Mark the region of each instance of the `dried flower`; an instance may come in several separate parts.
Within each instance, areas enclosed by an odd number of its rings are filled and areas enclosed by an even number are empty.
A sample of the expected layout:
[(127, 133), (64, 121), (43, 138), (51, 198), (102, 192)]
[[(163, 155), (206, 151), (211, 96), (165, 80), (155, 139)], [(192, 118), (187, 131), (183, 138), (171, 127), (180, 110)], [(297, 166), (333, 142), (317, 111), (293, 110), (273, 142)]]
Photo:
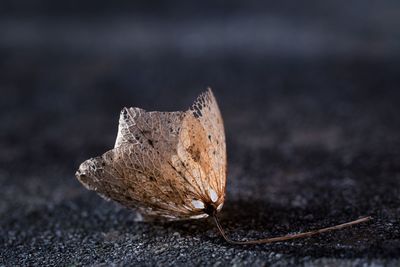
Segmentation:
[(87, 189), (95, 191), (104, 198), (113, 200), (129, 208), (137, 210), (146, 218), (162, 217), (168, 220), (201, 219), (209, 216), (213, 217), (223, 237), (229, 242), (235, 244), (252, 244), (267, 243), (309, 236), (330, 230), (346, 227), (370, 219), (368, 217), (345, 224), (305, 233), (269, 239), (264, 239), (252, 241), (233, 241), (227, 237), (218, 220), (217, 214), (222, 208), (225, 198), (227, 160), (223, 121), (213, 92), (209, 89), (198, 97), (192, 106), (187, 111), (169, 112), (146, 111), (139, 108), (123, 108), (120, 115), (118, 134), (114, 148), (108, 151), (101, 156), (89, 159), (82, 163), (76, 173), (78, 179)]

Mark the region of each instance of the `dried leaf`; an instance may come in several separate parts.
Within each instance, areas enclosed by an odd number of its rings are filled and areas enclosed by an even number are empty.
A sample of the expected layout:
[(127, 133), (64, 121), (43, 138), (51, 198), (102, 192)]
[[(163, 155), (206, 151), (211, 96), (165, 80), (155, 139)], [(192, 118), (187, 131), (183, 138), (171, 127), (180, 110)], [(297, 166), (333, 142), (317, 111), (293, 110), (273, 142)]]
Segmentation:
[(161, 217), (171, 220), (192, 219), (203, 218), (221, 210), (224, 201), (226, 180), (226, 149), (223, 122), (217, 103), (210, 88), (198, 97), (190, 109), (184, 112), (148, 112), (139, 108), (124, 108), (120, 114), (118, 134), (114, 148), (101, 156), (83, 162), (76, 173), (78, 180), (90, 190), (94, 190), (100, 195), (107, 199), (111, 199), (129, 208), (135, 209), (145, 216), (156, 217)]

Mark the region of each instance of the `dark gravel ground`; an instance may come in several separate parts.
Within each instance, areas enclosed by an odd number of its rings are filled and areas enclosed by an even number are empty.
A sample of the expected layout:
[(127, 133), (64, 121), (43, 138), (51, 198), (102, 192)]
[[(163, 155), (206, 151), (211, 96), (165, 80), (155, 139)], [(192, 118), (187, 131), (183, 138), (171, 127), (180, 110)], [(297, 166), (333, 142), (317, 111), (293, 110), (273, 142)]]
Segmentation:
[[(270, 4), (260, 7), (254, 2), (247, 8), (234, 1), (225, 12), (221, 6), (214, 9), (177, 5), (178, 9), (155, 10), (153, 15), (146, 4), (121, 10), (109, 9), (100, 4), (95, 10), (70, 6), (66, 11), (43, 0), (38, 6), (23, 6), (19, 11), (10, 3), (0, 20), (1, 39), (0, 44), (0, 122), (0, 266), (65, 265), (168, 265), (307, 266), (400, 266), (400, 248), (400, 87), (399, 26), (397, 1), (367, 2), (344, 6), (336, 1), (313, 5), (281, 8)], [(211, 220), (159, 223), (135, 222), (136, 214), (85, 190), (74, 177), (75, 170), (83, 160), (100, 154), (113, 147), (120, 108), (124, 106), (137, 106), (150, 110), (184, 110), (207, 85), (213, 87), (225, 120), (229, 162), (227, 199), (220, 218), (232, 237), (239, 238), (257, 238), (303, 231), (349, 221), (364, 215), (373, 215), (373, 221), (352, 228), (298, 241), (256, 246), (231, 246), (220, 238)], [(135, 16), (127, 16), (130, 9)], [(183, 9), (185, 16), (178, 16)]]

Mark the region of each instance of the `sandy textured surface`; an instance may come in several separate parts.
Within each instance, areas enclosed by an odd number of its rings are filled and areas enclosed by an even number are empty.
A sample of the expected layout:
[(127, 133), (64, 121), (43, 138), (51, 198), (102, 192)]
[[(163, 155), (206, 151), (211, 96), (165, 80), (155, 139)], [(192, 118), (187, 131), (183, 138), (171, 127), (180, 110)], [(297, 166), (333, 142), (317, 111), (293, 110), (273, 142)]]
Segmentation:
[[(205, 7), (182, 6), (176, 11), (149, 12), (146, 5), (140, 6), (135, 17), (114, 9), (98, 9), (93, 16), (88, 6), (73, 16), (74, 6), (66, 11), (26, 7), (1, 18), (0, 27), (3, 37), (0, 41), (0, 122), (0, 266), (25, 265), (192, 265), (291, 265), (322, 266), (399, 265), (400, 245), (400, 95), (398, 18), (394, 2), (385, 1), (379, 6), (369, 6), (361, 11), (350, 5), (345, 13), (341, 5), (333, 1), (327, 7), (315, 6), (311, 10), (299, 6), (296, 14), (289, 8), (251, 6), (246, 8), (233, 4), (227, 15), (219, 8), (209, 13)], [(219, 236), (211, 220), (151, 224), (136, 222), (136, 214), (85, 190), (73, 176), (80, 162), (113, 148), (120, 109), (125, 106), (139, 106), (149, 110), (184, 110), (207, 85), (213, 87), (225, 121), (229, 169), (226, 201), (220, 219), (232, 237), (239, 238), (257, 238), (298, 232), (344, 222), (372, 214), (374, 221), (356, 227), (303, 240), (267, 245), (238, 247), (226, 244)], [(203, 11), (208, 20), (203, 20), (196, 10)], [(192, 14), (180, 17), (179, 9)], [(269, 17), (263, 16), (261, 10), (269, 10)]]

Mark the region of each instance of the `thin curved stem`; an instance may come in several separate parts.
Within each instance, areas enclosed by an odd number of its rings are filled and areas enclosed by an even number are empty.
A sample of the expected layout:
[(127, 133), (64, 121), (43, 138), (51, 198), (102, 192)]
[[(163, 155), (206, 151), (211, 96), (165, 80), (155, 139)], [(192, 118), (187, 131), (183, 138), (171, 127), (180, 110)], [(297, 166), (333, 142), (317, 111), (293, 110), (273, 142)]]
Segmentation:
[(222, 227), (216, 214), (213, 217), (221, 235), (228, 243), (238, 245), (264, 244), (278, 242), (310, 237), (316, 235), (330, 231), (337, 230), (341, 229), (372, 220), (371, 216), (364, 217), (356, 220), (341, 224), (316, 230), (306, 232), (297, 234), (291, 234), (283, 236), (256, 240), (242, 241), (238, 241), (230, 239), (226, 234)]

